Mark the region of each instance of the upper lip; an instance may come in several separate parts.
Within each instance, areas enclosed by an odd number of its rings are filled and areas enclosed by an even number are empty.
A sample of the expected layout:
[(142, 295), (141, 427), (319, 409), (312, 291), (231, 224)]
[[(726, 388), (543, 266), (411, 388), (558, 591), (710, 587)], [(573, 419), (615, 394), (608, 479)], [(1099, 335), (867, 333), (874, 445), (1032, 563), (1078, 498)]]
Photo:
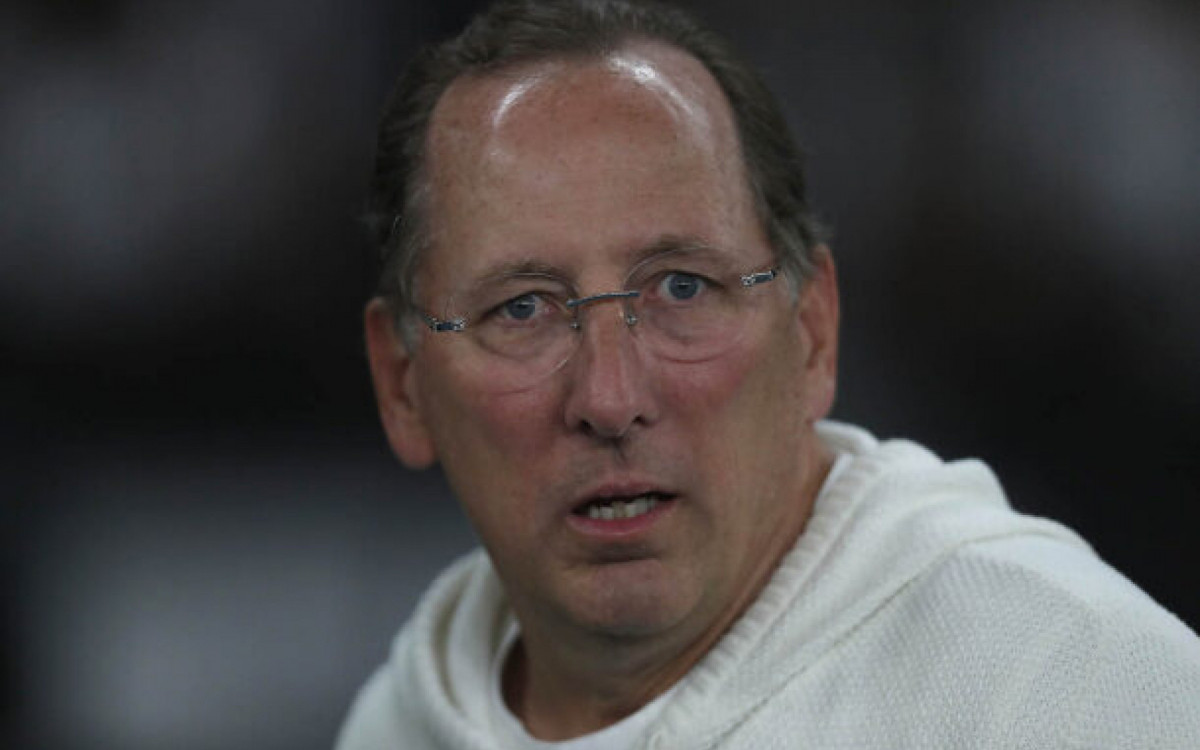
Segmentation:
[(585, 492), (580, 494), (571, 505), (570, 509), (573, 513), (590, 503), (611, 498), (631, 498), (651, 493), (667, 496), (675, 496), (674, 492), (660, 484), (651, 481), (631, 478), (611, 479), (603, 481), (592, 486)]

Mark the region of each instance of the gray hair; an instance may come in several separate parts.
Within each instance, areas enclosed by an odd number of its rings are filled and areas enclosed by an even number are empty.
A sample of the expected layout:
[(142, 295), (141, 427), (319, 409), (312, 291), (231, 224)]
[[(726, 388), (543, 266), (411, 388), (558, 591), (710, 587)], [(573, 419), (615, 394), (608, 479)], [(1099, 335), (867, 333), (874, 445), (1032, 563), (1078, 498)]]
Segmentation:
[[(781, 108), (758, 73), (734, 53), (726, 42), (678, 8), (632, 0), (501, 0), (473, 19), (457, 37), (420, 51), (402, 74), (385, 107), (380, 124), (366, 220), (381, 262), (377, 294), (390, 303), (399, 322), (409, 318), (415, 299), (416, 274), (429, 241), (425, 221), (429, 190), (424, 169), (428, 126), (436, 104), (453, 81), (465, 75), (491, 73), (516, 64), (563, 58), (599, 59), (635, 41), (656, 41), (678, 48), (700, 61), (720, 86), (732, 109), (753, 202), (780, 266), (796, 288), (812, 273), (814, 250), (825, 234), (806, 201), (802, 152), (792, 138)], [(411, 326), (401, 325), (409, 345)]]

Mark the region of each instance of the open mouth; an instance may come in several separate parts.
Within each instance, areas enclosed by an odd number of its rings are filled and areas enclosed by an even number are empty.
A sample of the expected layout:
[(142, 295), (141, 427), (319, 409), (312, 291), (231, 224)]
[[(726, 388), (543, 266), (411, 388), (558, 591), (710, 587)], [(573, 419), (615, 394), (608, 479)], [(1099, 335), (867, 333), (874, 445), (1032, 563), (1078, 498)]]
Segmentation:
[(641, 495), (624, 497), (599, 498), (585, 503), (572, 512), (576, 515), (583, 516), (595, 520), (622, 520), (635, 518), (647, 514), (663, 503), (671, 500), (672, 496), (662, 493), (650, 492)]

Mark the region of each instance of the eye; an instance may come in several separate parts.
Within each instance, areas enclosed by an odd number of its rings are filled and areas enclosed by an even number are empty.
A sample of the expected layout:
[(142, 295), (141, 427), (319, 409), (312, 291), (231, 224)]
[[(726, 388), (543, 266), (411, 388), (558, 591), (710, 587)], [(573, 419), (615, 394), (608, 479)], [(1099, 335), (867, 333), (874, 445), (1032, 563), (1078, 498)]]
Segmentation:
[(513, 330), (544, 326), (555, 321), (562, 316), (562, 306), (557, 295), (546, 291), (526, 291), (509, 297), (488, 309), (481, 317), (481, 321)]
[(509, 300), (500, 306), (500, 312), (508, 318), (517, 321), (526, 321), (532, 319), (538, 312), (539, 306), (544, 307), (546, 303), (537, 295), (531, 292)]
[(702, 277), (686, 272), (675, 271), (665, 275), (660, 282), (660, 293), (669, 300), (678, 301), (692, 300), (703, 288), (706, 283)]

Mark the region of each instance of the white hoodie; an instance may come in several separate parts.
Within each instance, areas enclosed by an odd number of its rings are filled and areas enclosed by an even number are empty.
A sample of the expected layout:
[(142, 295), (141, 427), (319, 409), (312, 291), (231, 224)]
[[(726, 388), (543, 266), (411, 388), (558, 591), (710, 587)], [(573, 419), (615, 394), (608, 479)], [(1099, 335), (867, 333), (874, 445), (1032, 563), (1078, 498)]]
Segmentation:
[[(640, 745), (651, 750), (718, 748), (1138, 748), (1200, 750), (1200, 638), (1098, 558), (1078, 536), (1055, 522), (1015, 514), (990, 469), (975, 460), (945, 463), (915, 443), (897, 440), (880, 443), (859, 428), (823, 422), (819, 433), (833, 451), (852, 459), (822, 492), (809, 523), (755, 603), (675, 689)], [(486, 554), (477, 550), (440, 575), (396, 639), (391, 657), (359, 694), (338, 740), (338, 750), (500, 750), (491, 722), (489, 670), (512, 614)]]

